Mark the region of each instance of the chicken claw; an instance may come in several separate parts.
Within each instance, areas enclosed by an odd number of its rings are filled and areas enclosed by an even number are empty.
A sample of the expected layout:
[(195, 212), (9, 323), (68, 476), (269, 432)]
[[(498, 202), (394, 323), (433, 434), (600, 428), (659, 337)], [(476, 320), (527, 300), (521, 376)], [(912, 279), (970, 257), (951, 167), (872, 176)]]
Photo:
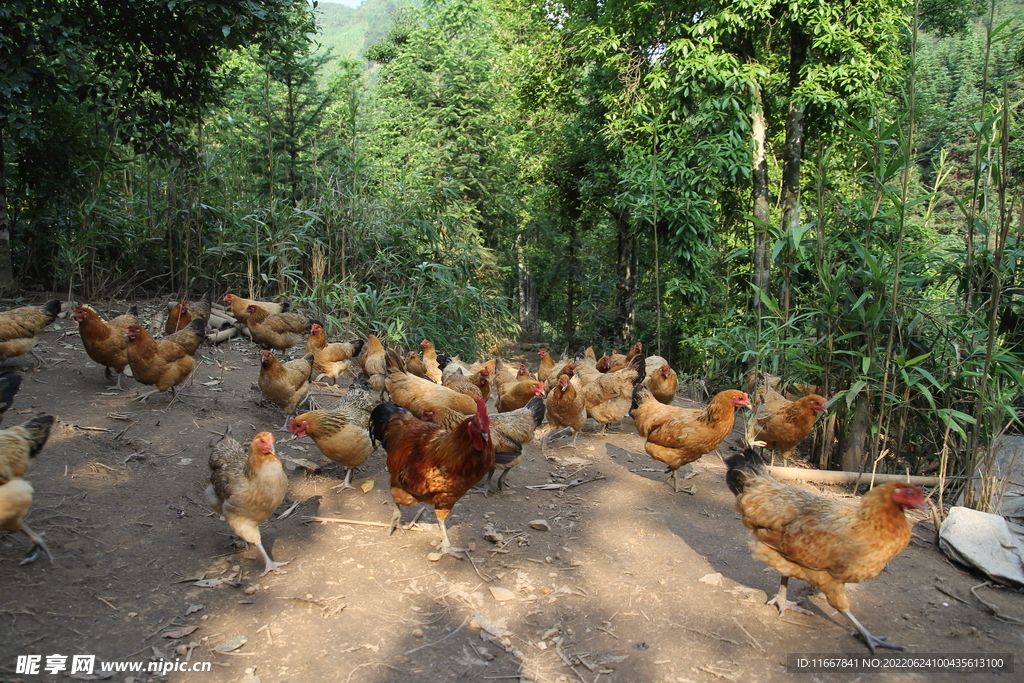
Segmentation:
[(29, 564), (34, 562), (38, 559), (40, 551), (45, 553), (51, 564), (53, 564), (53, 558), (41, 535), (31, 530), (22, 522), (21, 529), (29, 538), (33, 543), (32, 553), (20, 562), (19, 566)]
[(904, 650), (904, 647), (895, 644), (889, 643), (885, 637), (879, 637), (872, 634), (858, 621), (850, 611), (841, 612), (850, 620), (865, 641), (872, 654), (875, 654), (875, 648), (878, 647), (900, 650)]
[(256, 543), (257, 546), (263, 556), (265, 563), (265, 568), (261, 575), (261, 576), (265, 576), (272, 571), (278, 573), (288, 573), (285, 571), (278, 568), (280, 567), (289, 564), (289, 562), (279, 562), (273, 561), (261, 543)]
[(800, 600), (790, 602), (787, 598), (788, 581), (789, 577), (783, 576), (780, 582), (780, 586), (776, 596), (765, 604), (774, 605), (779, 609), (779, 617), (781, 618), (785, 611), (790, 610), (795, 612), (810, 615), (815, 614), (809, 610), (799, 607)]
[(350, 484), (350, 479), (354, 468), (348, 467), (350, 468), (346, 468), (346, 474), (345, 478), (342, 483), (331, 487), (331, 490), (343, 491), (347, 489), (351, 489), (355, 490), (357, 488)]

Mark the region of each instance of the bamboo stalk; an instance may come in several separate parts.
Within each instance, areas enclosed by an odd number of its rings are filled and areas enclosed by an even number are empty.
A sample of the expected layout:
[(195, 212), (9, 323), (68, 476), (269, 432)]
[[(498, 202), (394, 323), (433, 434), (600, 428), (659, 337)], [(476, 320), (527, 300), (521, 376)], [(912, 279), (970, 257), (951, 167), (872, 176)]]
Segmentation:
[[(819, 483), (825, 483), (869, 485), (872, 480), (872, 473), (864, 473), (797, 468), (775, 467), (770, 466), (766, 469), (770, 475), (779, 480), (789, 480)], [(932, 476), (917, 476), (873, 474), (875, 484), (882, 484), (890, 482), (903, 482), (919, 486), (939, 486), (941, 478)], [(945, 480), (956, 479), (953, 477), (945, 477)]]

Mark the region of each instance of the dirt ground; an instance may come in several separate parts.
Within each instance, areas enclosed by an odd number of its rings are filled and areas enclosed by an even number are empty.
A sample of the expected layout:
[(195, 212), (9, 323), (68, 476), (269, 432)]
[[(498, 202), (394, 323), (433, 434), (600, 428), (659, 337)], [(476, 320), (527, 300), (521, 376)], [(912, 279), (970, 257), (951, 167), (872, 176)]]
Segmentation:
[[(720, 455), (710, 454), (693, 466), (692, 493), (673, 493), (659, 464), (648, 457), (628, 417), (612, 436), (582, 435), (574, 452), (562, 438), (545, 460), (535, 439), (502, 494), (464, 496), (448, 519), (452, 542), (470, 548), (471, 561), (427, 561), (439, 538), (433, 512), (423, 514), (420, 529), (386, 535), (391, 503), (381, 450), (352, 479), (372, 490), (331, 491), (344, 471), (323, 458), (309, 438), (292, 441), (278, 430), (278, 452), (322, 464), (322, 472), (290, 471), (290, 494), (276, 516), (262, 526), (265, 545), (288, 573), (264, 576), (257, 549), (236, 547), (229, 529), (204, 503), (210, 440), (229, 425), (239, 442), (284, 422), (280, 410), (259, 401), (257, 348), (244, 338), (202, 348), (194, 382), (171, 407), (168, 395), (154, 395), (144, 404), (131, 402), (142, 387), (128, 378), (123, 392), (112, 389), (82, 349), (74, 322), (63, 318), (45, 332), (38, 349), (48, 366), (35, 370), (28, 355), (8, 362), (26, 377), (3, 426), (18, 424), (32, 412), (50, 412), (60, 419), (27, 476), (37, 491), (27, 523), (44, 536), (55, 558), (19, 567), (30, 546), (24, 534), (0, 534), (0, 681), (88, 680), (263, 683), (530, 680), (544, 682), (865, 681), (1020, 680), (1020, 674), (852, 673), (786, 673), (787, 653), (867, 656), (847, 622), (807, 585), (794, 581), (790, 588), (815, 615), (787, 614), (782, 620), (765, 601), (778, 587), (778, 576), (748, 555), (747, 533), (734, 510)], [(888, 636), (912, 654), (997, 654), (1024, 652), (1024, 627), (998, 620), (970, 591), (984, 580), (948, 562), (934, 547), (931, 523), (915, 510), (913, 543), (876, 578), (849, 589), (854, 612), (872, 633)], [(148, 662), (160, 659), (212, 663), (207, 672), (100, 673), (100, 662)], [(983, 586), (976, 592), (1011, 619), (1024, 620), (1024, 597), (1012, 591)], [(18, 655), (67, 655), (68, 668), (56, 674), (17, 674)], [(95, 655), (94, 675), (69, 674), (72, 655)], [(127, 309), (125, 301), (95, 306), (107, 318)], [(309, 522), (311, 516), (360, 521), (377, 526)], [(719, 450), (724, 454), (739, 443), (738, 429)], [(504, 536), (497, 544), (483, 538), (491, 530)], [(532, 529), (534, 520), (545, 520), (550, 530)]]

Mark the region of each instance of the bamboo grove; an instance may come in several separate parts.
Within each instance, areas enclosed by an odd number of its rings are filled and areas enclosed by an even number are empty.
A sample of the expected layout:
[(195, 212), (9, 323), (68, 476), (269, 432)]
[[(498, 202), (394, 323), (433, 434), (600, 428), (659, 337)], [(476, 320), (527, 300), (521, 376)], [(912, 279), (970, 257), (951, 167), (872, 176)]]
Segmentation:
[(393, 11), (386, 34), (359, 59), (338, 59), (319, 47), (318, 9), (301, 0), (181, 0), (165, 3), (39, 1), (6, 3), (0, 11), (5, 72), (0, 75), (0, 205), (0, 280), (7, 292), (53, 290), (79, 300), (236, 289), (255, 297), (290, 296), (337, 331), (374, 332), (390, 344), (411, 346), (423, 337), (470, 355), (508, 339), (549, 342), (557, 351), (586, 343), (611, 350), (638, 339), (673, 362), (695, 387), (735, 386), (749, 366), (822, 387), (830, 397), (829, 417), (817, 431), (814, 457), (823, 467), (952, 475), (981, 470), (986, 475), (966, 488), (971, 502), (982, 507), (993, 492), (991, 458), (997, 436), (1018, 431), (1023, 334), (1021, 164), (1020, 3), (1003, 0), (869, 0), (862, 2), (731, 0), (703, 2), (432, 0)]

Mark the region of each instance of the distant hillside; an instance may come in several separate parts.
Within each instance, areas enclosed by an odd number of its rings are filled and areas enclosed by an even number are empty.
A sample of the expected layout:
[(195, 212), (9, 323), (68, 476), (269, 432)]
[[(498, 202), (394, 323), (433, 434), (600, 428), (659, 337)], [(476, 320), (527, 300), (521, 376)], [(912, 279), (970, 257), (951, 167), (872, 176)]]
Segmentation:
[(340, 4), (330, 3), (320, 3), (316, 10), (321, 31), (317, 39), (326, 48), (331, 48), (336, 57), (361, 58), (367, 47), (383, 39), (392, 24), (391, 14), (400, 7), (408, 5), (421, 5), (420, 0), (365, 0), (362, 5), (354, 9)]

